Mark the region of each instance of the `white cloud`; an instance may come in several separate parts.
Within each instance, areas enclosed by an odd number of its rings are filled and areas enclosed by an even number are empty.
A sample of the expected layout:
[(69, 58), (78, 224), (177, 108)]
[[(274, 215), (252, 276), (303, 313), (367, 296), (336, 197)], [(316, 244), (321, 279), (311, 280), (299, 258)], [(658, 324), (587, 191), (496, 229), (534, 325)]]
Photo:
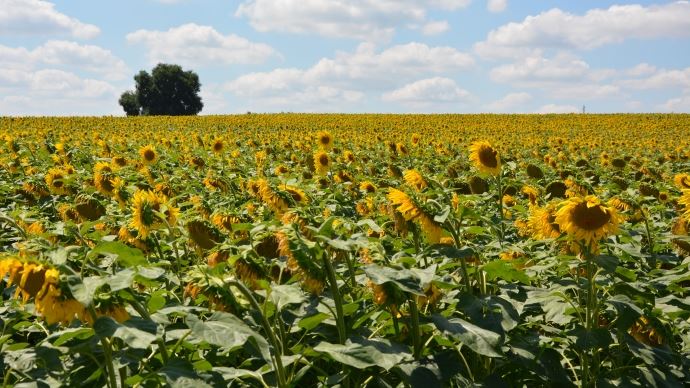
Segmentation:
[(382, 100), (390, 102), (399, 102), (409, 106), (421, 107), (430, 105), (447, 104), (466, 102), (471, 98), (471, 94), (467, 91), (459, 87), (454, 80), (442, 77), (433, 77), (412, 82), (390, 92), (383, 94)]
[(665, 102), (665, 103), (660, 105), (659, 109), (670, 112), (681, 112), (690, 113), (690, 93), (687, 93), (679, 97), (670, 99)]
[(266, 44), (252, 42), (246, 39), (233, 34), (223, 35), (210, 26), (205, 26), (189, 23), (164, 31), (140, 30), (127, 34), (126, 38), (129, 43), (141, 43), (147, 47), (150, 63), (165, 62), (175, 62), (186, 66), (223, 64), (252, 64), (261, 63), (278, 54), (272, 47)]
[(552, 58), (546, 58), (538, 54), (526, 57), (513, 63), (495, 67), (490, 72), (490, 77), (493, 81), (505, 83), (530, 84), (530, 85), (541, 84), (547, 82), (560, 82), (565, 81), (580, 80), (584, 78), (589, 74), (590, 68), (586, 62), (568, 54), (562, 53)]
[(52, 69), (33, 71), (0, 68), (0, 75), (11, 74), (6, 77), (0, 76), (0, 90), (3, 96), (0, 100), (0, 111), (7, 115), (74, 115), (97, 114), (117, 114), (119, 110), (117, 103), (118, 92), (112, 85), (104, 81), (80, 77), (73, 73)]
[(641, 63), (625, 71), (625, 74), (629, 76), (636, 77), (648, 75), (655, 73), (657, 69), (655, 66), (645, 63)]
[[(300, 110), (324, 110), (318, 107), (339, 100), (348, 104), (363, 101), (368, 93), (389, 91), (423, 77), (454, 74), (473, 67), (474, 61), (470, 56), (450, 47), (432, 47), (419, 43), (412, 43), (394, 46), (379, 52), (372, 43), (361, 43), (354, 52), (339, 52), (332, 58), (323, 58), (307, 69), (287, 68), (278, 68), (268, 72), (256, 72), (243, 75), (225, 85), (225, 89), (236, 96), (257, 104), (267, 104), (273, 108), (283, 109), (279, 104), (284, 103), (290, 104), (291, 109), (299, 108), (300, 104), (304, 105)], [(252, 111), (257, 107), (249, 106)]]
[(524, 92), (516, 92), (514, 93), (510, 93), (506, 95), (500, 99), (492, 102), (486, 105), (486, 108), (490, 110), (495, 112), (518, 111), (524, 111), (524, 105), (528, 103), (532, 100), (532, 96), (528, 93)]
[(487, 9), (491, 12), (497, 13), (505, 10), (507, 6), (507, 0), (488, 0), (487, 3)]
[(428, 10), (434, 8), (452, 11), (467, 6), (471, 0), (437, 0), (431, 1), (415, 0), (299, 0), (247, 0), (238, 7), (235, 13), (236, 17), (246, 17), (254, 29), (263, 32), (274, 31), (294, 33), (315, 33), (326, 37), (351, 38), (368, 41), (387, 41), (391, 39), (397, 27), (403, 25), (422, 25), (430, 22), (427, 18)]
[(669, 4), (644, 6), (640, 5), (614, 5), (606, 9), (591, 9), (583, 15), (575, 15), (556, 8), (541, 13), (535, 16), (528, 16), (520, 23), (512, 22), (491, 31), (486, 40), (475, 45), (476, 52), (485, 57), (513, 57), (537, 48), (580, 49), (591, 49), (608, 44), (619, 43), (627, 39), (647, 39), (690, 36), (690, 3), (686, 1), (676, 1)]
[(619, 84), (626, 88), (637, 90), (664, 89), (667, 88), (690, 88), (690, 67), (678, 70), (674, 69), (673, 70), (659, 69), (654, 68), (651, 73), (647, 77), (634, 79), (628, 79), (620, 81)]
[(543, 114), (556, 113), (575, 113), (580, 112), (578, 108), (572, 105), (564, 105), (548, 104), (542, 106), (535, 111), (535, 113)]
[(428, 36), (433, 35), (437, 35), (449, 31), (450, 27), (447, 21), (433, 21), (424, 25), (421, 30), (423, 34)]
[(0, 66), (19, 69), (33, 69), (40, 66), (60, 66), (70, 69), (78, 69), (101, 75), (107, 79), (118, 80), (126, 78), (129, 71), (127, 65), (110, 51), (94, 45), (82, 45), (72, 41), (51, 40), (31, 50), (21, 47), (16, 48), (0, 45)]
[(295, 69), (276, 69), (270, 72), (252, 73), (240, 77), (228, 84), (227, 88), (237, 94), (245, 95), (249, 94), (276, 93), (288, 92), (305, 85), (315, 86), (320, 85), (337, 87), (343, 89), (384, 90), (414, 79), (423, 74), (447, 74), (470, 68), (474, 65), (473, 59), (468, 55), (450, 47), (432, 47), (419, 43), (412, 43), (394, 46), (377, 53), (373, 44), (364, 43), (359, 45), (355, 52), (338, 52), (334, 58), (323, 58), (307, 70)]
[(0, 36), (33, 35), (45, 35), (49, 36), (60, 35), (69, 35), (81, 39), (89, 39), (98, 35), (101, 31), (97, 26), (84, 23), (55, 10), (53, 3), (39, 0), (0, 0)]

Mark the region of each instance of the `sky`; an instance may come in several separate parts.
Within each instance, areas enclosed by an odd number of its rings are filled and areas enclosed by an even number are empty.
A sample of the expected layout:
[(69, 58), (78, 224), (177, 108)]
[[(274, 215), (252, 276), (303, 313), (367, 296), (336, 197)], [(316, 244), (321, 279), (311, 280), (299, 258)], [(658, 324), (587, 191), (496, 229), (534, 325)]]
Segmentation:
[(612, 1), (440, 0), (263, 0), (226, 1), (206, 0), (68, 0), (62, 1), (0, 0), (0, 115), (125, 115), (117, 100), (124, 91), (134, 89), (133, 75), (141, 70), (149, 71), (158, 63), (175, 63), (200, 75), (203, 114), (226, 114), (251, 112), (530, 113), (564, 113), (581, 111), (584, 105), (587, 112), (690, 112), (690, 1), (619, 2)]

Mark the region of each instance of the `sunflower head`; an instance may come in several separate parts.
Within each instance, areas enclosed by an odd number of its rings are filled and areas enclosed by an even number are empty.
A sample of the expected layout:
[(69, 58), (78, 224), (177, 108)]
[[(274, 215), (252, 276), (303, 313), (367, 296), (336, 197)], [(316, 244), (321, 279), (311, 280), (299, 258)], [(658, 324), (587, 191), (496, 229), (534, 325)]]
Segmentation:
[(474, 163), (475, 167), (482, 173), (496, 176), (499, 175), (501, 168), (501, 161), (497, 150), (492, 147), (491, 144), (485, 141), (479, 141), (473, 143), (470, 147), (470, 161)]
[(154, 147), (150, 144), (145, 146), (144, 146), (139, 149), (139, 154), (143, 163), (149, 165), (147, 164), (151, 164), (155, 163), (158, 158), (158, 156)]
[(327, 131), (322, 131), (317, 134), (317, 141), (320, 148), (324, 150), (328, 150), (332, 147), (333, 143), (333, 139), (331, 134)]
[(224, 143), (222, 139), (221, 138), (217, 138), (212, 142), (211, 149), (214, 153), (218, 154), (222, 152), (224, 148)]
[(584, 243), (590, 246), (602, 239), (616, 232), (620, 221), (616, 209), (601, 203), (599, 199), (591, 195), (583, 198), (579, 197), (574, 197), (562, 202), (559, 209), (556, 214), (555, 221), (559, 226), (561, 230), (576, 240)]
[(313, 155), (314, 165), (315, 171), (320, 175), (325, 175), (329, 171), (331, 163), (330, 157), (326, 152), (322, 151), (318, 151)]
[(415, 190), (420, 191), (424, 190), (427, 186), (427, 183), (422, 176), (417, 170), (413, 169), (412, 170), (408, 170), (404, 172), (403, 177), (407, 185)]

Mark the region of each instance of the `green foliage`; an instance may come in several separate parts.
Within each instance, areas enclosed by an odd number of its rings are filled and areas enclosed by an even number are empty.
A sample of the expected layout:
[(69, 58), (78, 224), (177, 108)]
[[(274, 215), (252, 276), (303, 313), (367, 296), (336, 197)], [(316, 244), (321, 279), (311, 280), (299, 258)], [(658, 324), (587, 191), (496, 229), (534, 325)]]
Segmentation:
[(133, 77), (136, 83), (136, 91), (125, 91), (120, 97), (119, 102), (128, 116), (147, 115), (196, 115), (202, 110), (203, 104), (199, 95), (200, 85), (198, 75), (192, 71), (184, 71), (179, 65), (169, 64), (159, 64), (149, 73), (143, 70)]

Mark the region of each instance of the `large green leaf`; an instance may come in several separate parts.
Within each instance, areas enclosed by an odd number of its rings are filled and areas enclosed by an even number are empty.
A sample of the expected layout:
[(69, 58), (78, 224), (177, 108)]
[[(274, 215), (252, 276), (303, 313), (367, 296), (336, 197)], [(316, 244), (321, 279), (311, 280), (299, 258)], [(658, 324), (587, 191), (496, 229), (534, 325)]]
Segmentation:
[(388, 370), (405, 360), (411, 359), (411, 356), (405, 347), (392, 344), (384, 340), (375, 341), (373, 340), (360, 339), (355, 342), (348, 340), (344, 345), (325, 342), (319, 343), (314, 349), (315, 351), (326, 354), (334, 360), (346, 365), (359, 369), (364, 369), (375, 366)]
[(518, 281), (524, 284), (529, 284), (530, 282), (529, 276), (523, 271), (516, 268), (511, 262), (503, 260), (495, 260), (487, 263), (482, 266), (482, 270), (486, 273), (487, 280), (493, 280), (497, 278), (503, 279), (509, 282)]
[(381, 285), (390, 282), (394, 284), (403, 291), (417, 295), (424, 295), (425, 288), (430, 283), (434, 276), (436, 266), (432, 266), (424, 270), (418, 269), (393, 268), (388, 266), (381, 266), (372, 264), (364, 267), (364, 271), (369, 278), (375, 283)]
[(484, 329), (460, 318), (455, 318), (449, 319), (439, 314), (433, 314), (432, 319), (438, 329), (444, 333), (459, 341), (460, 345), (468, 347), (477, 353), (483, 355), (490, 357), (502, 357), (500, 346), (502, 341), (501, 335), (495, 332)]
[(145, 256), (141, 250), (130, 247), (123, 243), (118, 241), (102, 241), (88, 253), (87, 257), (90, 259), (99, 255), (113, 255), (117, 257), (117, 262), (126, 267), (129, 267), (141, 265), (147, 265), (148, 263)]
[(206, 342), (213, 345), (228, 349), (232, 349), (238, 347), (243, 346), (249, 341), (258, 348), (262, 356), (267, 362), (271, 362), (271, 357), (268, 343), (264, 337), (255, 331), (239, 318), (231, 314), (222, 312), (215, 312), (205, 321), (200, 320), (194, 315), (188, 315), (187, 322), (191, 330), (189, 340), (193, 342), (194, 340)]
[(144, 349), (150, 346), (156, 339), (156, 327), (155, 323), (138, 318), (133, 318), (122, 324), (107, 316), (97, 318), (93, 326), (96, 333), (99, 337), (112, 337), (121, 339), (128, 346), (134, 348)]

